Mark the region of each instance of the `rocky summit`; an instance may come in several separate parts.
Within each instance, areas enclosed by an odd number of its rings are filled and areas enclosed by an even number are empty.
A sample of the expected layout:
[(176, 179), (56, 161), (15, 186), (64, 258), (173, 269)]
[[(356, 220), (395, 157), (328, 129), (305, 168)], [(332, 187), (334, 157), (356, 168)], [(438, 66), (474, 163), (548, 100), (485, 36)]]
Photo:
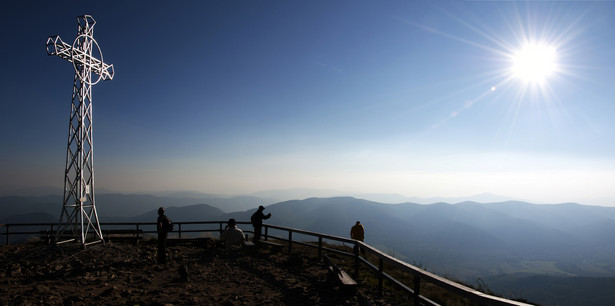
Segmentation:
[(258, 249), (248, 253), (229, 254), (210, 239), (168, 244), (169, 259), (166, 265), (156, 265), (156, 240), (149, 240), (138, 244), (122, 243), (109, 243), (90, 246), (86, 248), (71, 245), (59, 246), (37, 243), (0, 246), (0, 302), (4, 305), (72, 305), (90, 304), (173, 305), (356, 305), (365, 304), (382, 305), (387, 303), (382, 300), (372, 299), (369, 293), (359, 291), (353, 296), (341, 296), (327, 280), (327, 270), (313, 252), (299, 251), (293, 254), (273, 253), (265, 249)]

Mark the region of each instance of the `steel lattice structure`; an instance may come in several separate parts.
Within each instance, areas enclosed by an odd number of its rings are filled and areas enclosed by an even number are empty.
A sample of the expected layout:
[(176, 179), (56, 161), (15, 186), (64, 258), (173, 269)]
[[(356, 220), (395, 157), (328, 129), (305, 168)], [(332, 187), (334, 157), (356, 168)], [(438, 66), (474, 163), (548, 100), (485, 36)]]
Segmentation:
[[(84, 246), (93, 243), (104, 242), (95, 205), (93, 155), (92, 122), (92, 86), (102, 80), (112, 80), (114, 73), (113, 65), (104, 63), (100, 47), (93, 37), (93, 29), (96, 21), (89, 15), (77, 16), (78, 28), (78, 35), (71, 46), (62, 41), (59, 36), (50, 36), (46, 43), (47, 55), (56, 55), (72, 63), (75, 71), (70, 115), (64, 186), (63, 207), (55, 240), (57, 244), (73, 241), (79, 242)], [(97, 75), (96, 80), (92, 81), (92, 73)], [(95, 57), (97, 51), (99, 58)]]

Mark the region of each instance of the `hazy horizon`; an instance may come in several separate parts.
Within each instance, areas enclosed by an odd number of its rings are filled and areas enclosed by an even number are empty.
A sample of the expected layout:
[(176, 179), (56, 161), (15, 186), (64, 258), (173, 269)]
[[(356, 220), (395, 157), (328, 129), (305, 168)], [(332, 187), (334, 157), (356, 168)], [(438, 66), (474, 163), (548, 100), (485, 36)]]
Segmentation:
[[(456, 204), (469, 201), (480, 203), (494, 203), (512, 201), (526, 202), (532, 204), (558, 204), (573, 203), (590, 206), (615, 207), (614, 201), (609, 199), (597, 200), (591, 203), (585, 202), (564, 201), (560, 202), (540, 202), (529, 199), (517, 198), (499, 194), (488, 193), (443, 197), (424, 197), (410, 196), (394, 193), (375, 193), (305, 188), (281, 189), (264, 190), (244, 193), (221, 193), (191, 190), (162, 190), (142, 191), (122, 192), (101, 188), (97, 188), (96, 194), (101, 195), (109, 194), (128, 195), (149, 195), (158, 197), (199, 198), (213, 197), (218, 198), (257, 197), (269, 202), (263, 204), (268, 205), (291, 200), (303, 200), (309, 198), (321, 198), (352, 197), (385, 204), (400, 204), (404, 203), (427, 204), (445, 203)], [(40, 186), (35, 188), (16, 189), (7, 191), (0, 189), (0, 197), (20, 196), (19, 197), (58, 195), (62, 195), (62, 188), (49, 186)]]
[(93, 86), (94, 167), (96, 188), (122, 193), (186, 190), (217, 194), (249, 194), (261, 191), (301, 188), (370, 194), (397, 194), (407, 197), (450, 198), (489, 193), (540, 203), (575, 202), (590, 205), (615, 205), (615, 103), (615, 64), (612, 55), (615, 45), (615, 2), (545, 1), (528, 2), (450, 1), (331, 1), (315, 2), (187, 1), (178, 3), (161, 1), (100, 2), (67, 1), (63, 2), (11, 2), (0, 12), (5, 41), (13, 48), (2, 48), (4, 74), (0, 75), (3, 93), (0, 135), (4, 145), (0, 161), (0, 191), (4, 193), (42, 186), (62, 187), (66, 156), (67, 132), (74, 67), (64, 60), (45, 55), (46, 38), (54, 34), (71, 43), (77, 35), (76, 15), (90, 14), (97, 21), (93, 32), (107, 63), (115, 65), (115, 79)]

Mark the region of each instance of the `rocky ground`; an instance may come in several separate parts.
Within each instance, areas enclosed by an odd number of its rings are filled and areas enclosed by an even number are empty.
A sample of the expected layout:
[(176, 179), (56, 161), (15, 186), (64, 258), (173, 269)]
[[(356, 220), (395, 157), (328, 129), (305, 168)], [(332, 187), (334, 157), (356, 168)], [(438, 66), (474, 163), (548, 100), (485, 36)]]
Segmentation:
[(359, 305), (363, 304), (386, 305), (384, 301), (373, 297), (364, 289), (352, 296), (341, 296), (327, 279), (327, 270), (314, 253), (300, 250), (290, 255), (283, 253), (274, 253), (264, 248), (236, 255), (227, 253), (210, 240), (175, 243), (168, 245), (169, 259), (166, 265), (156, 265), (156, 240), (138, 243), (109, 243), (89, 246), (85, 249), (78, 246), (56, 246), (40, 243), (9, 245), (0, 247), (0, 303), (4, 305), (79, 305), (84, 304), (179, 305)]

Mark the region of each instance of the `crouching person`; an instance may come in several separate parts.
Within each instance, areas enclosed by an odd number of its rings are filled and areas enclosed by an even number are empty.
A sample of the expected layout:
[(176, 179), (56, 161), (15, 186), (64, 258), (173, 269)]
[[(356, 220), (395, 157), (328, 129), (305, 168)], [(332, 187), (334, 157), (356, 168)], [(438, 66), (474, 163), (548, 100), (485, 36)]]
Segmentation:
[(225, 230), (221, 233), (220, 240), (224, 242), (226, 249), (232, 252), (240, 249), (244, 246), (245, 242), (244, 234), (241, 229), (237, 228), (235, 219), (232, 218), (228, 220), (228, 225)]

